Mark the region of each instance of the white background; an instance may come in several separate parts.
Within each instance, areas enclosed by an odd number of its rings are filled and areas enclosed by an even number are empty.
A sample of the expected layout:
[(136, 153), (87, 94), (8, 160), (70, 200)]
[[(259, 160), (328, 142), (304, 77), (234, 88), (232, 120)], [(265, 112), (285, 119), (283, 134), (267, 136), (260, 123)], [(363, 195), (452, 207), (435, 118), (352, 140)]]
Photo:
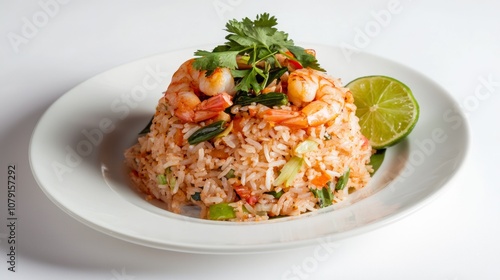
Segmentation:
[[(477, 279), (500, 279), (500, 191), (497, 177), (500, 139), (500, 2), (496, 1), (351, 1), (246, 1), (242, 0), (178, 1), (11, 1), (1, 0), (0, 5), (0, 89), (2, 109), (0, 113), (0, 249), (0, 279), (230, 279), (427, 279), (450, 280)], [(146, 56), (194, 46), (220, 43), (224, 36), (223, 26), (228, 19), (249, 17), (267, 11), (278, 18), (280, 28), (288, 32), (294, 41), (336, 45), (346, 45), (402, 63), (426, 75), (446, 89), (461, 106), (469, 121), (472, 137), (471, 151), (463, 169), (446, 191), (424, 208), (400, 221), (372, 232), (340, 241), (321, 258), (315, 257), (316, 247), (297, 248), (291, 251), (256, 255), (219, 256), (178, 253), (148, 248), (118, 240), (84, 226), (64, 213), (46, 198), (35, 182), (30, 169), (28, 155), (29, 139), (37, 121), (50, 104), (74, 86), (103, 71)], [(7, 166), (14, 163), (17, 168), (17, 185), (16, 272), (8, 272), (7, 183)]]

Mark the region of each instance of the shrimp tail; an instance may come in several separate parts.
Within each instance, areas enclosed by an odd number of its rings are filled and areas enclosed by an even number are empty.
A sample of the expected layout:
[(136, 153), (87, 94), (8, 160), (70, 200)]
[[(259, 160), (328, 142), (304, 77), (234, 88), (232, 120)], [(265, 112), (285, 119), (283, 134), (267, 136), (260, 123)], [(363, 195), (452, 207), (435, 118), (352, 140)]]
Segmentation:
[(220, 112), (233, 105), (232, 98), (229, 94), (223, 92), (207, 99), (202, 102), (197, 106), (196, 110), (205, 111), (213, 111)]
[(234, 80), (229, 69), (225, 68), (217, 68), (210, 76), (206, 76), (204, 71), (200, 71), (194, 68), (192, 64), (195, 59), (190, 59), (181, 65), (172, 77), (172, 79), (165, 93), (165, 97), (168, 103), (174, 111), (175, 116), (179, 118), (182, 122), (186, 123), (203, 121), (220, 115), (224, 110), (233, 105), (231, 94), (235, 93)]
[(300, 111), (277, 109), (269, 109), (264, 112), (261, 117), (266, 120), (274, 123), (291, 127), (298, 128), (316, 127), (334, 120), (341, 112), (348, 97), (347, 91), (340, 89), (333, 78), (319, 71), (308, 68), (304, 68), (296, 70), (289, 75), (287, 86), (288, 90), (287, 93), (289, 101), (295, 106), (301, 108)]
[(195, 111), (193, 115), (193, 120), (192, 118), (191, 122), (199, 122), (213, 118), (218, 116), (219, 114), (219, 112), (211, 111)]
[(214, 96), (201, 102), (194, 111), (193, 117), (192, 121), (197, 122), (213, 118), (217, 116), (227, 108), (233, 105), (232, 98), (230, 95), (225, 92)]
[(281, 125), (285, 125), (290, 127), (301, 128), (307, 128), (308, 124), (307, 117), (303, 114), (301, 112), (293, 111), (278, 109), (269, 109), (264, 111), (262, 117), (264, 120)]

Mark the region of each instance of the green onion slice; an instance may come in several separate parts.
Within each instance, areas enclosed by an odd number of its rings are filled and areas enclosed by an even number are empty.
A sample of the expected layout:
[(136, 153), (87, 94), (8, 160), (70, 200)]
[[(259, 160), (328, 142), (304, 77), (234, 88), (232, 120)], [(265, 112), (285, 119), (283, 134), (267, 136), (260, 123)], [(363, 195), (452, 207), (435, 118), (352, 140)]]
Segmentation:
[(348, 169), (338, 180), (335, 186), (335, 190), (343, 190), (344, 188), (347, 184), (349, 177), (350, 172), (350, 168), (348, 168)]
[(299, 172), (301, 168), (304, 163), (304, 159), (300, 157), (296, 156), (293, 156), (282, 168), (280, 172), (280, 174), (275, 180), (273, 183), (274, 187), (280, 185), (284, 183), (285, 187), (289, 187), (294, 180), (296, 176)]
[(211, 124), (201, 128), (194, 132), (188, 139), (188, 143), (192, 145), (194, 145), (211, 139), (215, 137), (221, 133), (225, 130), (225, 121), (221, 120), (222, 121), (217, 121)]
[(318, 200), (318, 203), (320, 207), (321, 208), (329, 206), (333, 204), (333, 200), (334, 196), (331, 188), (333, 184), (330, 180), (323, 188), (319, 189), (311, 189), (311, 191)]
[(295, 154), (300, 155), (306, 154), (306, 153), (314, 151), (318, 149), (319, 144), (313, 140), (307, 139), (297, 145), (294, 150)]

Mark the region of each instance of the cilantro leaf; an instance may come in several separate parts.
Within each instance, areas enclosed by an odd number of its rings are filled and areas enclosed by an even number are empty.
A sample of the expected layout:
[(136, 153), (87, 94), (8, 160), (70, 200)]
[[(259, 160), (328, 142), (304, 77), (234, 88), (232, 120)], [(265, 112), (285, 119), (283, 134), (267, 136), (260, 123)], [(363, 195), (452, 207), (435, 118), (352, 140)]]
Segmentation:
[(326, 71), (322, 68), (321, 68), (315, 56), (312, 55), (306, 52), (304, 48), (297, 46), (289, 46), (288, 49), (295, 57), (296, 60), (300, 62), (303, 67), (308, 67), (321, 71)]
[(252, 90), (257, 93), (261, 91), (265, 86), (267, 80), (264, 80), (264, 82), (259, 82), (259, 77), (265, 78), (266, 76), (265, 72), (261, 69), (255, 67), (251, 69), (239, 70), (233, 70), (231, 71), (234, 78), (241, 78), (241, 81), (236, 86), (235, 90), (238, 91), (251, 92)]
[(256, 19), (254, 22), (255, 26), (262, 27), (272, 27), (277, 25), (277, 21), (276, 17), (273, 16), (269, 17), (271, 16), (267, 13), (265, 13), (261, 15), (257, 15)]
[(193, 66), (197, 69), (202, 69), (207, 70), (207, 76), (211, 74), (216, 68), (223, 67), (233, 69), (237, 67), (237, 63), (236, 58), (238, 51), (211, 52), (206, 51), (198, 50), (195, 55), (202, 57), (195, 59)]

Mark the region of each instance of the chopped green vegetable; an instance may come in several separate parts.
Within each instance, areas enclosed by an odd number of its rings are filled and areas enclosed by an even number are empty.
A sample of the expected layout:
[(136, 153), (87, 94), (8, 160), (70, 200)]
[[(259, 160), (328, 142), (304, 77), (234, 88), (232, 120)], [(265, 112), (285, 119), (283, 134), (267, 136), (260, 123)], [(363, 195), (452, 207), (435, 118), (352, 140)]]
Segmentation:
[(269, 76), (266, 85), (265, 85), (266, 87), (274, 81), (277, 80), (284, 74), (288, 71), (288, 68), (286, 67), (282, 67), (280, 68), (272, 68), (269, 72)]
[(191, 196), (192, 200), (197, 201), (201, 201), (201, 192), (196, 192), (192, 195)]
[(385, 149), (380, 149), (382, 150), (377, 150), (370, 158), (370, 164), (372, 165), (373, 171), (371, 174), (373, 175), (380, 167), (381, 166), (385, 156)]
[(281, 190), (278, 192), (275, 191), (265, 192), (265, 194), (269, 194), (273, 196), (274, 198), (278, 199), (285, 193), (283, 192), (285, 191)]
[(160, 174), (158, 175), (157, 176), (157, 181), (159, 185), (165, 185), (167, 184), (167, 180), (165, 175), (164, 174)]
[(220, 120), (222, 121), (217, 121), (211, 124), (201, 128), (194, 132), (188, 139), (188, 143), (192, 145), (193, 145), (212, 139), (225, 130), (225, 123), (227, 122)]
[(329, 133), (325, 133), (324, 136), (324, 140), (331, 140), (332, 138), (332, 137)]
[(326, 207), (332, 205), (334, 196), (331, 188), (333, 184), (330, 180), (326, 185), (320, 189), (311, 189), (311, 191), (318, 200), (318, 205), (319, 203), (320, 208)]
[(233, 101), (233, 106), (236, 105), (247, 106), (253, 103), (258, 103), (270, 107), (288, 104), (288, 99), (287, 94), (274, 92), (271, 92), (266, 94), (262, 94), (255, 96), (240, 94), (236, 96)]
[[(276, 56), (278, 54), (284, 54), (288, 51), (293, 54), (295, 60), (303, 66), (323, 71), (315, 57), (307, 52), (302, 48), (294, 45), (294, 42), (288, 38), (288, 34), (275, 28), (277, 24), (277, 18), (266, 13), (257, 16), (255, 20), (245, 18), (240, 21), (236, 20), (230, 20), (226, 25), (226, 30), (230, 33), (224, 38), (227, 40), (225, 44), (216, 47), (211, 51), (199, 50), (194, 54), (199, 57), (195, 59), (194, 67), (199, 70), (206, 70), (209, 76), (217, 67), (225, 67), (233, 70), (232, 73), (234, 77), (238, 79), (236, 85), (236, 89), (249, 92), (253, 91), (257, 94), (271, 82), (276, 77), (270, 75), (275, 68), (282, 68)], [(238, 67), (238, 62), (247, 64), (249, 69), (242, 69), (236, 70)]]
[(350, 172), (350, 168), (348, 168), (348, 169), (338, 180), (335, 186), (335, 190), (343, 190), (344, 188), (347, 184), (349, 177)]
[(312, 140), (308, 139), (306, 139), (297, 145), (294, 150), (295, 154), (300, 155), (313, 151), (317, 149), (319, 145), (318, 143)]
[(148, 133), (150, 132), (150, 128), (153, 122), (154, 116), (153, 116), (148, 123), (139, 133), (139, 135), (143, 135)]
[(300, 157), (294, 156), (281, 168), (280, 175), (277, 177), (273, 183), (274, 187), (280, 185), (284, 183), (285, 187), (289, 187), (290, 185), (293, 181), (300, 170), (304, 162), (304, 159)]
[(172, 189), (174, 188), (176, 183), (176, 179), (172, 172), (171, 168), (169, 167), (165, 169), (165, 174), (161, 174), (157, 175), (157, 181), (159, 185), (167, 185)]
[(235, 170), (231, 169), (226, 174), (224, 177), (228, 179), (234, 178), (236, 177), (234, 173), (235, 173)]
[(176, 183), (176, 179), (172, 172), (171, 167), (167, 167), (165, 171), (166, 177), (166, 181), (169, 187), (172, 189), (174, 188)]
[(219, 204), (214, 204), (209, 206), (208, 218), (211, 220), (226, 220), (231, 219), (236, 217), (234, 210), (234, 208), (227, 203), (217, 203)]
[(233, 128), (233, 122), (230, 122), (230, 123), (222, 132), (215, 136), (217, 138), (221, 138), (226, 136), (229, 135)]

